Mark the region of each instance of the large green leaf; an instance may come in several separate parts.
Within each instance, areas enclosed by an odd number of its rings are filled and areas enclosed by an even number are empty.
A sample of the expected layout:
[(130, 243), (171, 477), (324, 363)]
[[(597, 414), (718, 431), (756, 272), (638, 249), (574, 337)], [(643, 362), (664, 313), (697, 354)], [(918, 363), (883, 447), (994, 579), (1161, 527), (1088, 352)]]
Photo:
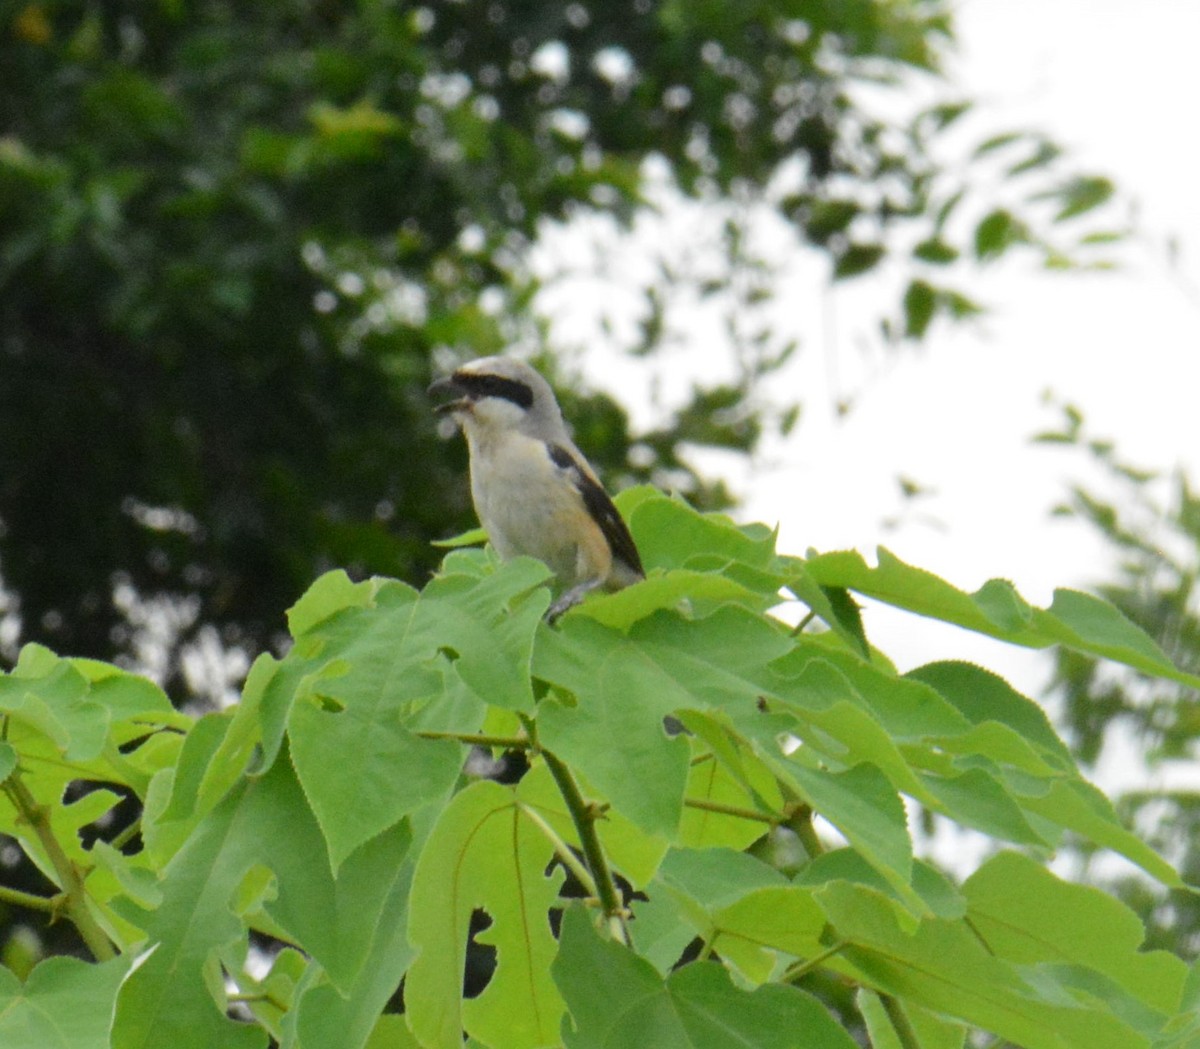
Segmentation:
[(662, 612), (642, 620), (622, 634), (581, 617), (566, 621), (560, 631), (542, 631), (534, 655), (534, 675), (572, 694), (574, 705), (544, 700), (538, 711), (539, 738), (547, 748), (580, 770), (603, 797), (645, 830), (672, 838), (677, 831), (687, 776), (688, 748), (684, 739), (665, 740), (661, 719), (677, 711), (727, 705), (754, 706), (767, 663), (790, 649), (789, 639), (762, 618), (735, 606), (727, 606), (702, 620), (690, 621)]
[(1063, 963), (1093, 968), (1163, 1017), (1172, 1016), (1180, 1007), (1187, 967), (1180, 959), (1164, 951), (1140, 952), (1145, 931), (1136, 915), (1118, 900), (1096, 888), (1066, 883), (1021, 854), (1005, 852), (990, 859), (966, 881), (963, 887), (973, 928), (994, 955), (1020, 965)]
[[(287, 706), (286, 722), (295, 767), (327, 839), (330, 862), (335, 870), (355, 848), (448, 789), (457, 778), (465, 754), (461, 746), (449, 740), (419, 738), (414, 728), (471, 732), (479, 729), (487, 704), (520, 709), (533, 705), (528, 672), (533, 633), (545, 606), (545, 596), (531, 600), (529, 595), (548, 574), (542, 565), (524, 558), (482, 578), (447, 574), (432, 581), (421, 594), (397, 582), (374, 581), (366, 591), (336, 575), (317, 582), (315, 595), (300, 602), (292, 620), (304, 631), (262, 691), (266, 718), (278, 703)], [(438, 706), (455, 715), (439, 723)]]
[(853, 1049), (854, 1042), (819, 1002), (793, 987), (773, 983), (749, 993), (734, 986), (724, 968), (714, 963), (692, 963), (663, 979), (649, 963), (621, 945), (600, 939), (585, 912), (575, 906), (564, 915), (560, 950), (552, 969), (571, 1016), (563, 1036), (569, 1049), (642, 1049), (647, 1046), (670, 1046), (674, 1049), (797, 1049)]
[(882, 547), (878, 551), (878, 567), (870, 568), (858, 552), (841, 552), (813, 555), (807, 562), (810, 573), (823, 585), (845, 587), (890, 604), (1022, 646), (1040, 648), (1056, 643), (1092, 655), (1114, 660), (1155, 675), (1200, 688), (1200, 678), (1176, 668), (1152, 639), (1111, 605), (1097, 597), (1059, 588), (1048, 610), (1031, 607), (1006, 580), (991, 580), (972, 595), (960, 590), (929, 572), (910, 566)]
[[(546, 911), (556, 904), (561, 876), (544, 874), (554, 851), (548, 839), (522, 812), (513, 791), (489, 781), (478, 781), (457, 795), (442, 813), (417, 863), (409, 915), (409, 938), (419, 953), (406, 978), (407, 1021), (419, 1041), (431, 1049), (458, 1049), (465, 1029), (483, 1043), (500, 1049), (531, 1049), (556, 1043), (563, 1003), (548, 973), (557, 947)], [(462, 983), (472, 912), (482, 908), (492, 923), (478, 939), (497, 948), (496, 970), (481, 995), (463, 1002)]]
[(706, 942), (708, 948), (755, 983), (766, 982), (777, 964), (778, 952), (799, 957), (820, 953), (820, 935), (825, 925), (825, 916), (807, 889), (791, 885), (777, 871), (746, 854), (726, 849), (676, 850), (668, 854), (650, 891), (651, 900), (659, 893), (672, 900), (682, 919)]
[(1026, 967), (1017, 967), (991, 953), (966, 922), (928, 918), (908, 932), (895, 904), (872, 890), (844, 882), (831, 882), (815, 893), (831, 924), (833, 937), (843, 946), (835, 966), (846, 966), (870, 987), (988, 1030), (1029, 1049), (1141, 1049), (1150, 1045), (1146, 1037), (1095, 998), (1070, 995), (1060, 983), (1035, 979)]
[(247, 920), (257, 920), (313, 955), (338, 984), (349, 987), (365, 964), (380, 917), (388, 908), (412, 835), (403, 824), (370, 842), (344, 863), (335, 881), (324, 861), (313, 862), (324, 850), (321, 833), (288, 760), (280, 760), (261, 779), (245, 781), (204, 817), (164, 869), (161, 885), (162, 903), (152, 912), (126, 906), (125, 917), (144, 928), (152, 951), (123, 984), (118, 1000), (113, 1035), (113, 1049), (146, 1049), (168, 1043), (184, 1047), (265, 1045), (262, 1029), (230, 1021), (207, 987), (219, 986), (220, 958), (237, 957), (244, 948)]
[(118, 988), (130, 965), (130, 958), (117, 958), (103, 964), (91, 965), (70, 957), (53, 957), (35, 967), (23, 985), (8, 969), (0, 966), (0, 1044), (6, 1049), (109, 1049), (109, 1031), (112, 1020), (112, 1004)]

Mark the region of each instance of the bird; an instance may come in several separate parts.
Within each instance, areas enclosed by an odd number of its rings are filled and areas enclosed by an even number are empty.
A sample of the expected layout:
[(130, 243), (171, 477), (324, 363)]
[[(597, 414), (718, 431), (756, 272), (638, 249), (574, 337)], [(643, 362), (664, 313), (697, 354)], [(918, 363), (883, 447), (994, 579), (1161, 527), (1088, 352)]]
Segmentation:
[(542, 561), (553, 573), (562, 593), (545, 614), (551, 624), (595, 589), (618, 590), (646, 577), (639, 552), (626, 524), (588, 462), (571, 439), (551, 386), (531, 365), (513, 356), (489, 356), (470, 361), (429, 387), (429, 395), (455, 395), (455, 399), (437, 406), (435, 412), (452, 417), (466, 438), (469, 455), (470, 487), (476, 514), (501, 560), (527, 555)]

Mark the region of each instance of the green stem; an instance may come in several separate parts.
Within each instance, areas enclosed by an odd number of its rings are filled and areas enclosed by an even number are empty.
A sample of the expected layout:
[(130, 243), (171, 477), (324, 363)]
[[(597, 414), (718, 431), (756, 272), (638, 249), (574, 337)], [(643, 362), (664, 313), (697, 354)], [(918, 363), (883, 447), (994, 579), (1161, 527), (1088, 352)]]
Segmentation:
[(572, 817), (584, 856), (595, 883), (596, 893), (613, 933), (627, 945), (630, 941), (624, 922), (625, 914), (623, 904), (614, 882), (595, 827), (596, 808), (585, 801), (568, 767), (551, 752), (541, 749), (540, 751)]
[(10, 887), (0, 885), (0, 902), (53, 914), (58, 911), (63, 900), (62, 896), (46, 897), (26, 892)]
[(915, 1031), (897, 999), (891, 995), (880, 993), (879, 998), (899, 1041), (904, 1049), (921, 1049), (920, 1043)]
[(530, 749), (531, 743), (529, 739), (521, 737), (509, 737), (470, 733), (460, 733), (430, 730), (432, 731), (419, 731), (414, 734), (423, 739), (448, 739), (477, 746), (519, 750)]
[(555, 851), (589, 894), (593, 898), (599, 899), (596, 883), (587, 869), (580, 861), (571, 848), (545, 819), (530, 806), (518, 802), (518, 810), (536, 825), (553, 845)]
[(133, 839), (141, 831), (141, 816), (139, 816), (117, 834), (109, 843), (111, 847), (119, 851)]
[(816, 613), (810, 610), (796, 625), (791, 632), (791, 637), (798, 637), (809, 623), (816, 617)]
[(53, 832), (47, 807), (39, 804), (22, 780), (19, 771), (14, 770), (10, 775), (4, 789), (23, 820), (32, 827), (55, 870), (64, 893), (64, 911), (76, 927), (87, 946), (97, 961), (106, 961), (117, 955), (111, 942), (90, 911), (86, 891), (79, 871), (66, 854)]
[(825, 961), (839, 953), (847, 945), (847, 941), (839, 940), (827, 950), (811, 959), (796, 963), (785, 971), (782, 977), (782, 982), (789, 983), (795, 982), (811, 971), (821, 966)]
[(290, 1007), (289, 1003), (282, 1001), (270, 993), (264, 992), (239, 992), (231, 993), (226, 996), (228, 1003), (243, 1003), (247, 1004), (264, 1003), (269, 1004), (286, 1013)]
[(824, 853), (825, 849), (816, 832), (812, 820), (814, 814), (811, 806), (801, 803), (793, 808), (785, 824), (797, 835), (811, 860)]
[(684, 804), (688, 807), (765, 823), (774, 826), (780, 822), (779, 818), (773, 815), (746, 808), (728, 805), (703, 799), (685, 799)]

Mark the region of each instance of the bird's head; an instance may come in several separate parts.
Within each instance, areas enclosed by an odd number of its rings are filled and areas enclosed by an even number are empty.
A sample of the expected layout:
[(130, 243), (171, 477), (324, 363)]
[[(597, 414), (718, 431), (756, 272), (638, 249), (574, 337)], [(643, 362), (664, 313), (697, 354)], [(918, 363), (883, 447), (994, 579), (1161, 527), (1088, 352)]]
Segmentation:
[(528, 364), (515, 358), (495, 356), (469, 361), (447, 377), (434, 382), (427, 392), (437, 395), (451, 394), (456, 399), (437, 405), (438, 414), (450, 414), (463, 428), (480, 434), (516, 430), (547, 440), (559, 440), (564, 431), (561, 414), (552, 390), (544, 378)]

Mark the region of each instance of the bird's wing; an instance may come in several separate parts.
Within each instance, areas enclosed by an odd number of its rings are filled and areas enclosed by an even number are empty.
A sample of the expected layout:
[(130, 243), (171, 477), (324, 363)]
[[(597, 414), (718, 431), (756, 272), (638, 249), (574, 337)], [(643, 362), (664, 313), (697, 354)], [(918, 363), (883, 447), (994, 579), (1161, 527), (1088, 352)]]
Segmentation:
[(635, 542), (613, 502), (587, 465), (562, 444), (546, 443), (547, 451), (553, 463), (568, 474), (572, 482), (581, 495), (588, 513), (597, 524), (609, 545), (614, 557), (640, 576), (645, 574)]

